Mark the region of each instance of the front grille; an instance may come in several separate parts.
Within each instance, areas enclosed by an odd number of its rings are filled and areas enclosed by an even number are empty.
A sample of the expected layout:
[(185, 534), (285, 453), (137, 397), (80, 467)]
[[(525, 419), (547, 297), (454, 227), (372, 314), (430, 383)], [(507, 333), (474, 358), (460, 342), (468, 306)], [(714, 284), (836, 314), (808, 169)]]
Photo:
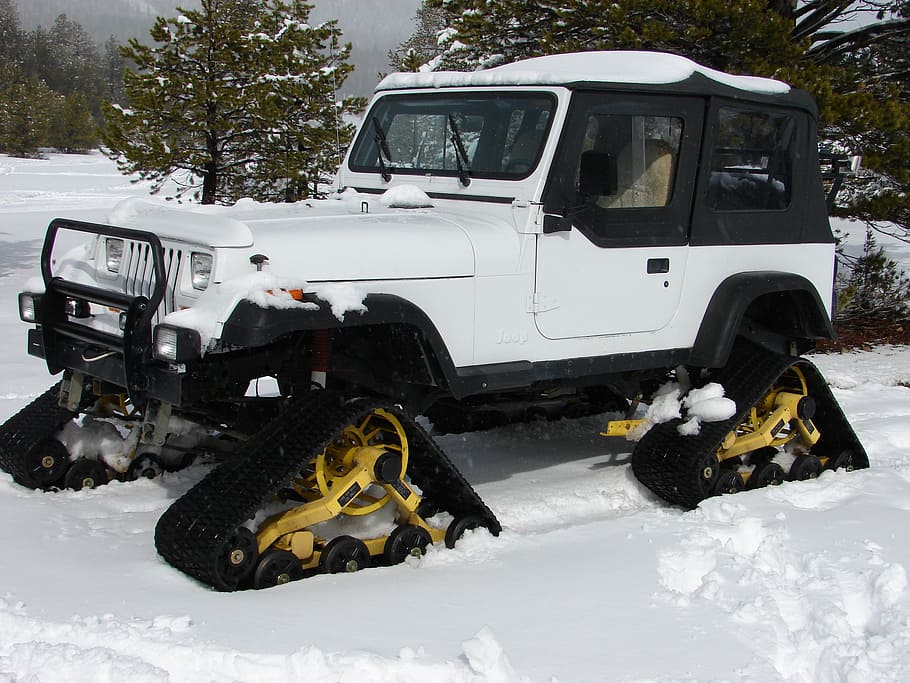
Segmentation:
[[(151, 297), (154, 287), (154, 264), (150, 243), (138, 241), (128, 241), (124, 246), (122, 271), (124, 279), (123, 290), (127, 295)], [(181, 249), (165, 247), (163, 251), (166, 280), (165, 291), (154, 321), (157, 325), (165, 315), (177, 310), (176, 293), (183, 261), (183, 253)]]

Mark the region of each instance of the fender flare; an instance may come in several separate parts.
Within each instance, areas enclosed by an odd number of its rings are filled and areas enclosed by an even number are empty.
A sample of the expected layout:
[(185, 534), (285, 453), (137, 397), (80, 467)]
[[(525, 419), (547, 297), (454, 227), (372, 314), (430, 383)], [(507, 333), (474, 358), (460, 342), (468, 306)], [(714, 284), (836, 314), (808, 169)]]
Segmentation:
[[(690, 364), (701, 367), (721, 367), (725, 365), (737, 335), (756, 336), (771, 333), (782, 339), (797, 340), (833, 338), (835, 334), (829, 315), (816, 287), (805, 277), (791, 273), (772, 271), (758, 271), (738, 274), (728, 277), (716, 289), (705, 311), (691, 354)], [(749, 309), (761, 298), (774, 294), (789, 295), (793, 303), (798, 307), (797, 326), (784, 330), (767, 326), (752, 326), (744, 327)]]
[(415, 304), (398, 296), (389, 294), (369, 294), (362, 300), (366, 310), (349, 310), (340, 319), (334, 315), (329, 304), (311, 294), (304, 294), (303, 300), (309, 307), (277, 308), (264, 307), (247, 300), (240, 301), (223, 325), (220, 342), (227, 347), (251, 348), (262, 347), (272, 343), (282, 337), (293, 333), (325, 329), (343, 329), (386, 324), (403, 324), (412, 326), (421, 331), (443, 374), (443, 378), (450, 387), (459, 383), (454, 362), (439, 331), (423, 310)]

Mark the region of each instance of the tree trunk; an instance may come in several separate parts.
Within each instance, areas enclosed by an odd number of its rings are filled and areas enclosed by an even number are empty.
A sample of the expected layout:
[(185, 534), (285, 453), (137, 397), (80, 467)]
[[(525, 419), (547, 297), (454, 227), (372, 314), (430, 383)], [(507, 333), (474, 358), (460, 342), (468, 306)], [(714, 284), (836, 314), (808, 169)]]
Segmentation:
[(219, 153), (216, 141), (215, 136), (211, 134), (206, 134), (207, 150), (209, 158), (203, 169), (203, 184), (201, 202), (203, 204), (216, 204), (218, 185), (220, 180), (218, 171), (219, 163)]

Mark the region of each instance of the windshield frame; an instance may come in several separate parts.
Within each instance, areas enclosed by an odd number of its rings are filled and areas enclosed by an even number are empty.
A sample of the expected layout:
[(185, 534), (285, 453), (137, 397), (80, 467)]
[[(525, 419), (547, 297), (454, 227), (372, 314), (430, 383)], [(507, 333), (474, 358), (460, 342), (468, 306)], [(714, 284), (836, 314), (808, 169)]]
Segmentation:
[[(453, 117), (473, 118), (482, 122), (482, 128), (474, 138), (471, 131), (461, 133), (468, 146), (474, 145), (469, 172), (471, 179), (484, 179), (519, 181), (530, 177), (539, 166), (558, 112), (559, 100), (554, 92), (545, 90), (453, 90), (426, 92), (391, 92), (376, 99), (363, 122), (349, 154), (347, 166), (351, 172), (380, 175), (382, 164), (391, 174), (404, 175), (460, 178), (455, 152), (450, 159), (440, 141), (437, 152), (443, 152), (442, 163), (417, 166), (403, 165), (387, 158), (380, 164), (380, 153), (374, 132), (378, 121), (384, 136), (391, 139), (390, 125), (394, 117), (417, 117), (422, 108), (430, 116), (446, 123), (443, 127), (447, 135), (451, 135), (447, 122)], [(526, 132), (536, 138), (532, 156), (519, 166), (513, 164), (511, 155), (517, 146), (519, 136)], [(522, 112), (521, 120), (515, 123), (509, 121), (518, 112)], [(536, 112), (536, 120), (526, 119), (526, 112)], [(484, 154), (487, 161), (477, 162)], [(451, 142), (445, 142), (451, 153)], [(414, 153), (418, 150), (411, 146), (410, 151)]]

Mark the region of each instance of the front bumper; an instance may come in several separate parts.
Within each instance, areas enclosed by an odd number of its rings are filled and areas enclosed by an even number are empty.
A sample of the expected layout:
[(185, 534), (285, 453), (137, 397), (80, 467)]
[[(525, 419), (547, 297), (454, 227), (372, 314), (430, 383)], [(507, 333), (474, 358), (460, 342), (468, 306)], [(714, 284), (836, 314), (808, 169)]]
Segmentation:
[[(55, 218), (49, 225), (42, 250), (41, 270), (46, 292), (34, 298), (34, 328), (28, 334), (29, 354), (44, 358), (52, 375), (64, 370), (77, 371), (124, 389), (135, 404), (142, 405), (151, 394), (156, 398), (180, 398), (180, 376), (167, 365), (153, 359), (152, 330), (167, 284), (163, 248), (157, 236), (150, 232)], [(53, 271), (54, 246), (60, 231), (114, 237), (146, 244), (148, 248), (149, 285), (141, 294), (133, 295), (66, 279)], [(120, 333), (94, 327), (85, 319), (73, 314), (74, 309), (88, 310), (92, 305), (120, 313)]]
[(45, 332), (40, 326), (28, 330), (28, 351), (30, 355), (47, 360), (49, 368), (72, 370), (129, 393), (134, 404), (150, 398), (180, 406), (185, 400), (186, 373), (159, 362), (144, 363), (138, 370), (134, 370), (128, 382), (122, 354), (105, 351), (92, 344), (73, 339), (62, 338), (55, 341), (53, 355), (49, 358), (45, 348)]

